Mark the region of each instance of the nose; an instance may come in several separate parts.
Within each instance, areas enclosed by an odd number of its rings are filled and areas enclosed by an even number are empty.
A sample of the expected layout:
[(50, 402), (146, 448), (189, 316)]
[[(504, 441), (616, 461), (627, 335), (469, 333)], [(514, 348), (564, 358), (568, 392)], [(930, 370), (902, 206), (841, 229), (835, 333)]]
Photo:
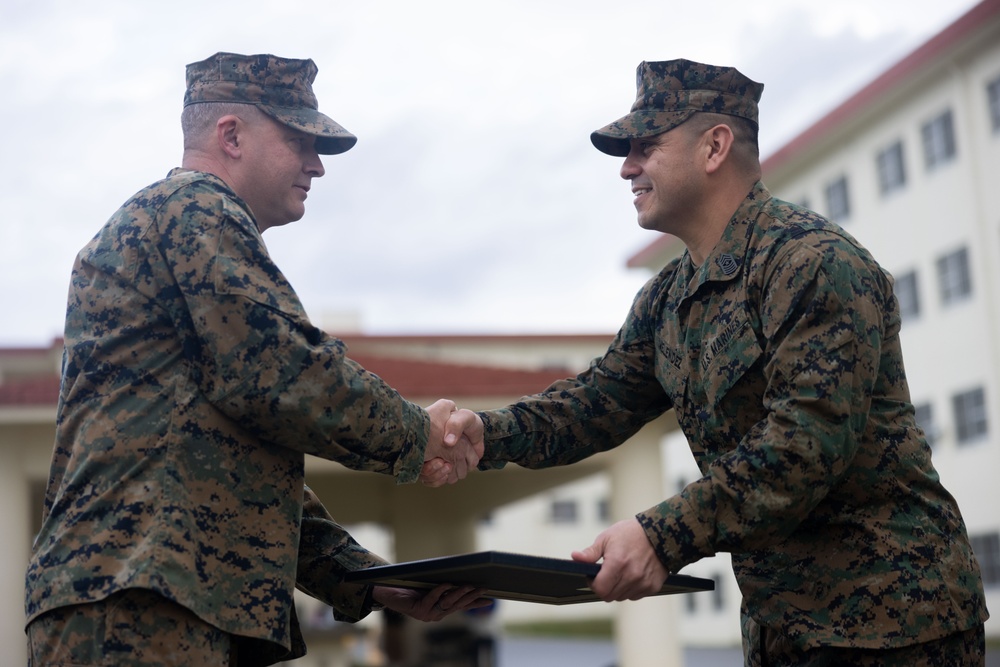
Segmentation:
[(314, 178), (322, 177), (325, 173), (325, 169), (318, 153), (315, 149), (313, 149), (306, 160), (304, 166), (304, 171)]
[(630, 148), (628, 155), (625, 158), (620, 169), (620, 177), (625, 180), (630, 180), (638, 176), (641, 171), (641, 167), (639, 158), (642, 151), (633, 144)]

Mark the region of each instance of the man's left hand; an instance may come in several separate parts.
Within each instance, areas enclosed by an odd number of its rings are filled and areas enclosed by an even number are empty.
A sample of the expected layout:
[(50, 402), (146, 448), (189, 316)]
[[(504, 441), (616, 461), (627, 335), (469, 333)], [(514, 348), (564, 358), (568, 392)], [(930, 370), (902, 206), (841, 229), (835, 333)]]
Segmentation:
[(419, 620), (427, 622), (438, 621), (453, 613), (489, 605), (491, 600), (482, 596), (485, 591), (471, 586), (453, 586), (444, 584), (428, 591), (415, 590), (382, 586), (375, 586), (372, 592), (373, 599), (385, 607)]
[(601, 533), (590, 547), (571, 553), (574, 561), (595, 563), (603, 559), (600, 571), (592, 582), (592, 590), (604, 601), (634, 600), (655, 594), (660, 590), (668, 575), (667, 569), (659, 559), (638, 520), (633, 518), (616, 523)]

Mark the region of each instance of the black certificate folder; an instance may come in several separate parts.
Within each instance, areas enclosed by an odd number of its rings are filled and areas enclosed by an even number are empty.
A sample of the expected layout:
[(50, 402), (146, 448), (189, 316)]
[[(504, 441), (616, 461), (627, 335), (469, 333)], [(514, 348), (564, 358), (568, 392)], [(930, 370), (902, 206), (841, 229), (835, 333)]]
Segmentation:
[[(588, 580), (601, 570), (598, 564), (496, 551), (485, 551), (473, 553), (373, 567), (347, 573), (344, 581), (355, 583), (369, 583), (417, 589), (430, 589), (440, 584), (469, 585), (486, 589), (486, 597), (560, 605), (600, 600), (590, 588)], [(681, 575), (669, 575), (658, 595), (714, 590), (713, 580)]]

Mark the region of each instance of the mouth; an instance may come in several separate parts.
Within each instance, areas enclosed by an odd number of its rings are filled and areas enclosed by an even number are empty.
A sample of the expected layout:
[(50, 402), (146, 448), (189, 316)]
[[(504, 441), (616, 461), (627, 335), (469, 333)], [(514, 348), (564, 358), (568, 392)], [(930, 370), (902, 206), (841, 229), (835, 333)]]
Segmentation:
[(638, 186), (634, 186), (631, 191), (634, 197), (634, 201), (638, 201), (642, 196), (647, 194), (652, 191), (652, 187)]

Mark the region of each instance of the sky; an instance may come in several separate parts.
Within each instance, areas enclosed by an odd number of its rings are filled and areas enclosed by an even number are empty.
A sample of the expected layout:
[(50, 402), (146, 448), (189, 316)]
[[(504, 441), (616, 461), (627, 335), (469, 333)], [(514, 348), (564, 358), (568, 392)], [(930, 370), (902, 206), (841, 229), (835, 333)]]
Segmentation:
[(352, 151), (323, 159), (327, 175), (313, 183), (303, 220), (264, 232), (265, 243), (316, 324), (335, 331), (357, 328), (368, 334), (547, 334), (615, 332), (649, 271), (626, 268), (626, 261), (658, 237), (638, 227), (628, 184), (617, 176), (621, 161), (593, 149), (589, 132), (626, 114), (635, 97), (635, 69), (639, 62), (683, 58), (733, 67), (766, 86), (760, 106), (762, 158), (772, 154), (849, 96), (974, 6), (977, 0), (755, 0), (596, 2), (592, 0), (439, 0), (271, 1), (1, 0), (0, 10), (0, 306), (0, 347), (45, 346), (61, 335), (70, 270), (77, 253), (127, 198), (180, 164), (180, 115), (185, 65), (222, 51), (314, 59), (320, 69), (314, 87), (322, 110), (360, 138)]

